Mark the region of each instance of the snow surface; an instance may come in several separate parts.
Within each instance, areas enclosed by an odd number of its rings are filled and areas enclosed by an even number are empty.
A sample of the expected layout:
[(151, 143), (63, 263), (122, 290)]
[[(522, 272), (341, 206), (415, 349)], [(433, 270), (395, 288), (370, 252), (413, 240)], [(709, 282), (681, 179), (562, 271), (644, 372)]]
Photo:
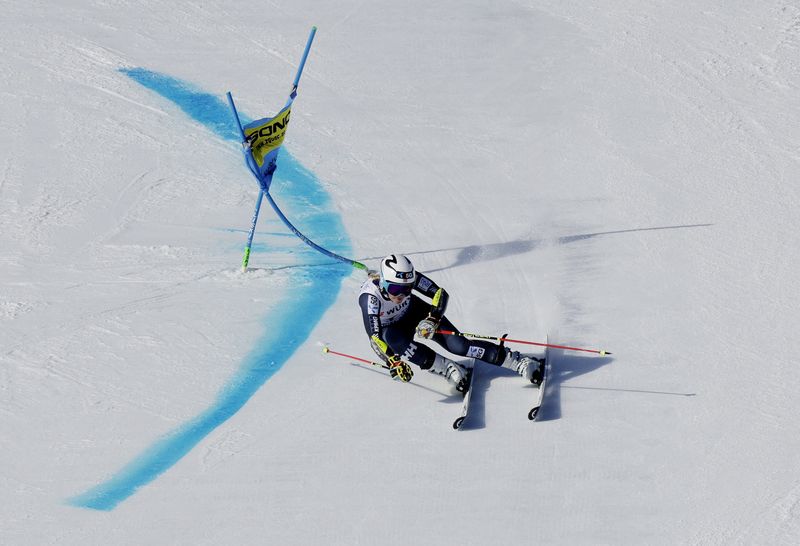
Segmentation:
[[(610, 2), (543, 1), (263, 2), (2, 1), (0, 28), (0, 544), (800, 544), (800, 368), (792, 353), (798, 345), (800, 240), (800, 6), (779, 1)], [(282, 107), (311, 24), (320, 27), (300, 87), (273, 194), (302, 231), (374, 267), (386, 252), (405, 252), (452, 295), (448, 315), (462, 330), (607, 349), (608, 358), (558, 351), (541, 423), (525, 419), (534, 391), (515, 376), (483, 365), (475, 389), (476, 415), (467, 431), (449, 429), (461, 406), (442, 379), (419, 371), (410, 386), (392, 382), (379, 370), (320, 353), (320, 345), (371, 358), (355, 299), (364, 274), (331, 264), (289, 233), (264, 205), (249, 272), (238, 269), (257, 191), (223, 117), (225, 92), (231, 89), (243, 114), (256, 119)], [(147, 87), (135, 74), (156, 74), (186, 87), (188, 96), (169, 98), (164, 85)]]

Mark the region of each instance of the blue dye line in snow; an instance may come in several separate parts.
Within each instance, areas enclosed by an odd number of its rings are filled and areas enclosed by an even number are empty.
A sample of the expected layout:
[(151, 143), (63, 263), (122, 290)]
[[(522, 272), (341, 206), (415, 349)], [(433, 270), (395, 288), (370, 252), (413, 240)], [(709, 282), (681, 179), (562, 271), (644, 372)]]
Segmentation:
[(216, 96), (206, 93), (189, 83), (174, 78), (170, 76), (154, 72), (141, 68), (120, 69), (120, 71), (141, 85), (155, 92), (174, 103), (179, 108), (190, 118), (204, 125), (222, 139), (239, 142), (241, 138), (228, 105)]
[[(266, 331), (234, 375), (220, 391), (215, 401), (204, 411), (159, 439), (106, 481), (68, 500), (72, 506), (109, 511), (174, 465), (211, 432), (241, 409), (254, 393), (283, 366), (299, 346), (305, 342), (326, 311), (335, 301), (344, 278), (352, 272), (351, 265), (331, 262), (320, 255), (316, 267), (298, 268), (292, 277), (295, 282), (284, 296), (284, 301), (265, 318)], [(338, 253), (347, 255), (350, 250), (350, 244), (340, 218), (333, 210), (328, 197), (315, 175), (301, 165), (284, 149), (278, 159), (279, 167), (271, 188), (273, 195), (300, 224), (309, 237)], [(239, 142), (240, 137), (227, 105), (220, 99), (172, 77), (138, 68), (121, 70), (129, 77), (173, 102), (191, 118), (203, 124), (223, 139)]]

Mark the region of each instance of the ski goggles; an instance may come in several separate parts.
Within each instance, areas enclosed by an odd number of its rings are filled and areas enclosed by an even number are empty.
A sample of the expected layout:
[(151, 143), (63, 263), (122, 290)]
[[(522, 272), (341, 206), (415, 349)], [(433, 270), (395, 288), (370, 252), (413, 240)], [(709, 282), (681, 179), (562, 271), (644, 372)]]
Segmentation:
[(384, 282), (383, 287), (388, 294), (396, 297), (403, 296), (407, 297), (407, 296), (411, 295), (413, 284), (396, 284)]

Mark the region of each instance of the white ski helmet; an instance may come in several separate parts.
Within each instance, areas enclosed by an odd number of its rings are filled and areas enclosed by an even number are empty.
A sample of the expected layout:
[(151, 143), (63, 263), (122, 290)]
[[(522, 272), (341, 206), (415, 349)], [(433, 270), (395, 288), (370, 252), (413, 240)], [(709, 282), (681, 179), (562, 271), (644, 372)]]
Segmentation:
[(382, 259), (380, 269), (381, 285), (391, 284), (400, 285), (413, 285), (415, 280), (415, 270), (413, 265), (406, 256), (398, 254), (391, 254)]

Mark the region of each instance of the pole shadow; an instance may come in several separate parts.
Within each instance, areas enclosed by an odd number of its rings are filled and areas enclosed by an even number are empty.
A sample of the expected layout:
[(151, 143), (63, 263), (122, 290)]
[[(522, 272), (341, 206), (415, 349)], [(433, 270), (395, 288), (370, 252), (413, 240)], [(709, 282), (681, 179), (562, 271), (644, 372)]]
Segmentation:
[[(438, 395), (443, 397), (443, 402), (452, 403), (458, 402), (460, 399), (460, 395), (455, 395), (423, 385), (413, 381), (413, 378), (411, 382), (406, 383), (407, 386), (424, 390)], [(389, 374), (385, 370), (355, 362), (350, 362), (350, 365), (359, 369), (385, 376)], [(415, 367), (415, 374), (418, 371)]]
[[(548, 241), (547, 239), (520, 239), (512, 241), (479, 245), (472, 245), (411, 252), (404, 253), (410, 257), (441, 252), (457, 252), (455, 259), (450, 265), (434, 269), (428, 269), (425, 273), (433, 273), (470, 264), (495, 260), (514, 255), (525, 254), (535, 249)], [(714, 226), (711, 222), (694, 224), (649, 227), (579, 234), (560, 237), (554, 240), (559, 246), (605, 236), (640, 232), (697, 228)], [(358, 261), (366, 262), (372, 260), (379, 260), (383, 256), (358, 257)]]

